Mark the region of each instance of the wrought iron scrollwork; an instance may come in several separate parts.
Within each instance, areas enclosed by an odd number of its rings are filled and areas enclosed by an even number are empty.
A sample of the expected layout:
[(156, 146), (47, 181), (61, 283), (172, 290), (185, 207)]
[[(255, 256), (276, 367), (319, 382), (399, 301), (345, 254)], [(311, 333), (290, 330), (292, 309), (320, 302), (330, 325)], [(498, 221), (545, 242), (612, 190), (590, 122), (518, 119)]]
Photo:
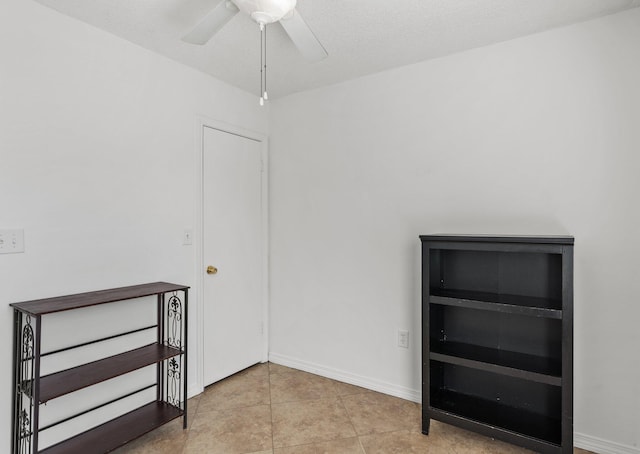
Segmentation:
[[(167, 345), (175, 348), (182, 349), (183, 343), (183, 301), (174, 293), (169, 299), (167, 303)], [(167, 363), (166, 367), (167, 375), (166, 402), (177, 407), (182, 407), (181, 395), (182, 371), (182, 357), (173, 357)]]
[(16, 390), (19, 415), (16, 428), (17, 434), (18, 452), (21, 454), (31, 454), (32, 450), (32, 436), (33, 432), (32, 421), (33, 408), (34, 404), (32, 391), (34, 378), (34, 332), (31, 323), (31, 317), (27, 315), (22, 331), (20, 351), (20, 362), (18, 387)]
[(180, 391), (181, 377), (181, 361), (179, 361), (174, 357), (169, 360), (167, 366), (167, 391), (166, 402), (177, 407), (181, 407)]
[(167, 342), (169, 346), (177, 348), (182, 348), (182, 302), (175, 293), (173, 294), (168, 302), (168, 331)]
[(20, 432), (20, 438), (30, 437), (31, 433), (31, 421), (30, 416), (24, 408), (20, 414), (19, 424)]
[[(21, 367), (21, 384), (23, 385), (23, 389), (27, 388), (31, 388), (30, 384), (33, 377), (34, 344), (34, 336), (33, 329), (31, 325), (31, 317), (27, 316), (25, 324), (22, 331)], [(29, 391), (27, 394), (31, 394)]]

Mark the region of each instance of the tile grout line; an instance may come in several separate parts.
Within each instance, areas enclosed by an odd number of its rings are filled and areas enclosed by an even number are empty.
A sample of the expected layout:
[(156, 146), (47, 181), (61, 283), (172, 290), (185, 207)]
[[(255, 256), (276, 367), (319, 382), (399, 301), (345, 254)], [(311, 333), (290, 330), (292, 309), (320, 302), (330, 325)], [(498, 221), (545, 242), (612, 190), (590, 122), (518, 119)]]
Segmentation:
[(357, 437), (358, 443), (363, 454), (367, 454), (365, 449), (361, 441), (361, 440), (360, 436)]
[(361, 442), (359, 433), (357, 431), (351, 415), (346, 406), (343, 399), (344, 396), (338, 396), (338, 398), (345, 411), (346, 414), (353, 429), (356, 438), (363, 454), (367, 454)]
[(200, 404), (201, 396), (198, 396), (197, 402), (190, 418), (188, 412), (188, 411), (184, 413), (187, 418), (187, 428), (185, 429), (187, 433), (181, 448), (180, 453), (183, 454), (186, 452), (187, 446), (188, 441), (191, 430), (191, 428), (197, 417), (199, 404)]
[(360, 437), (355, 427), (352, 417), (347, 408), (344, 402), (343, 398), (348, 396), (339, 395), (337, 388), (336, 390), (335, 380), (332, 380), (332, 386), (334, 389), (336, 396), (340, 402), (347, 416), (352, 427), (359, 446), (362, 454), (367, 454), (361, 442)]
[(271, 450), (272, 454), (276, 453), (275, 452), (274, 433), (273, 409), (272, 404), (273, 404), (272, 400), (271, 383), (271, 363), (267, 361), (267, 366), (269, 386), (269, 408), (271, 420), (271, 434), (272, 446)]

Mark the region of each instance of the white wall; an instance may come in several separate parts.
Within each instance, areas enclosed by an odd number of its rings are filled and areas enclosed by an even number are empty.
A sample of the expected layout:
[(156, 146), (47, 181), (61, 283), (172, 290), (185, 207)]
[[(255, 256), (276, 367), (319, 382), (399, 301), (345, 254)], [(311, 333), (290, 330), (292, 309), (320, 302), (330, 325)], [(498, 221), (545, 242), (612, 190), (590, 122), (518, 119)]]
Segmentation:
[[(640, 191), (640, 26), (640, 9), (616, 15), (276, 100), (270, 114), (271, 154), (271, 359), (411, 398), (420, 398), (420, 292), (419, 233), (571, 234), (575, 236), (575, 421), (578, 443), (605, 452), (640, 452), (640, 365), (637, 350), (640, 343), (637, 264), (640, 253), (638, 195)], [(396, 329), (410, 329), (410, 350), (396, 348)]]
[[(266, 113), (258, 107), (255, 97), (111, 35), (57, 13), (29, 0), (2, 0), (0, 10), (0, 228), (24, 228), (26, 247), (25, 254), (0, 255), (0, 325), (5, 336), (0, 348), (0, 358), (5, 365), (0, 382), (0, 452), (9, 452), (11, 403), (10, 387), (11, 371), (11, 302), (160, 280), (194, 285), (194, 246), (181, 246), (184, 227), (195, 227), (195, 121), (199, 115), (265, 134), (267, 126)], [(113, 309), (100, 312), (103, 327), (120, 321)], [(191, 350), (190, 381), (196, 380), (195, 365), (197, 350)]]
[[(640, 369), (636, 347), (640, 341), (636, 325), (640, 312), (634, 298), (640, 287), (635, 273), (640, 244), (635, 235), (640, 223), (637, 206), (640, 135), (640, 63), (638, 54), (640, 11), (634, 11), (285, 98), (272, 104), (271, 129), (272, 286), (271, 349), (274, 358), (415, 399), (419, 391), (419, 234), (437, 232), (568, 233), (576, 236), (576, 416), (576, 429), (585, 442), (621, 452), (637, 452), (640, 441)], [(267, 131), (265, 113), (256, 106), (254, 97), (30, 1), (3, 0), (0, 11), (0, 228), (25, 228), (26, 253), (0, 256), (0, 301), (9, 302), (163, 279), (193, 285), (194, 249), (181, 245), (182, 230), (194, 223), (195, 117), (201, 115), (263, 133)], [(0, 451), (7, 452), (10, 429), (10, 366), (1, 374)], [(10, 364), (11, 310), (5, 305), (0, 322), (7, 337), (0, 350), (5, 365)], [(407, 351), (395, 347), (397, 327), (411, 329), (411, 348)], [(106, 325), (116, 320), (114, 314), (105, 312)]]

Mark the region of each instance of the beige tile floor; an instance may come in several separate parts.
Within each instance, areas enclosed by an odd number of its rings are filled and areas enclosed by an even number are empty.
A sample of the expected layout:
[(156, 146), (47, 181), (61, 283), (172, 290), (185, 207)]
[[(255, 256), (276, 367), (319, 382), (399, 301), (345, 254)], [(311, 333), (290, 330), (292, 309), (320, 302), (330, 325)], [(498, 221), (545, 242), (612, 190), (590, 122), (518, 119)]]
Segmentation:
[[(207, 388), (205, 392), (188, 401), (189, 428), (182, 431), (182, 420), (176, 420), (116, 451), (118, 454), (337, 454), (483, 453), (490, 454), (531, 454), (529, 451), (445, 424), (433, 420), (429, 436), (422, 435), (420, 429), (421, 420), (420, 405), (415, 403), (282, 366), (268, 363), (254, 366)], [(589, 453), (576, 448), (575, 453)]]

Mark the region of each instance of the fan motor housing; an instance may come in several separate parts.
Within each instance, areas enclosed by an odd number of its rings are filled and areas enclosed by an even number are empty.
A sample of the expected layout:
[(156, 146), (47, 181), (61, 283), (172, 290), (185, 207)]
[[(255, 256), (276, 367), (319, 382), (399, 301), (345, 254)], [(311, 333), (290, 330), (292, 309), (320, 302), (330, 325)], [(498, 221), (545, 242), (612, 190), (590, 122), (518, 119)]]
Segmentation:
[(296, 0), (233, 0), (239, 9), (247, 14), (255, 21), (262, 24), (269, 24), (278, 21), (291, 12), (296, 7)]

